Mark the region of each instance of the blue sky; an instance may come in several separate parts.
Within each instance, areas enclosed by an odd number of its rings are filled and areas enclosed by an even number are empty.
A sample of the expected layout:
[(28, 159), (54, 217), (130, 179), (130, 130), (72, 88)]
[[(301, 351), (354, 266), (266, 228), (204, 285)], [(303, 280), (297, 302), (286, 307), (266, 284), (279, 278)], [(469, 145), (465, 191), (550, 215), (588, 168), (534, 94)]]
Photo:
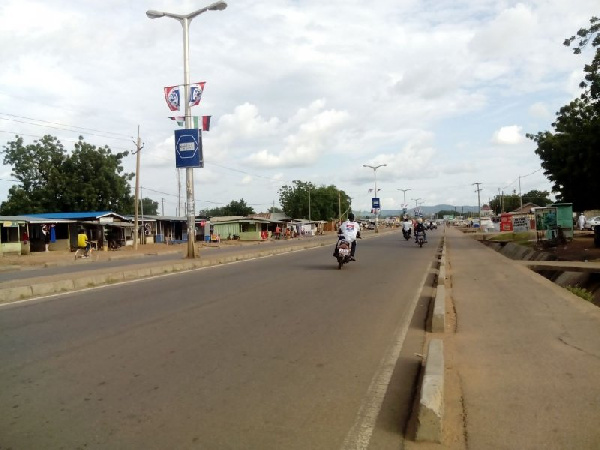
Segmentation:
[[(196, 210), (222, 205), (241, 198), (260, 212), (277, 203), (279, 187), (297, 179), (321, 185), (333, 184), (351, 195), (355, 210), (369, 209), (375, 173), (362, 165), (388, 164), (376, 172), (383, 209), (397, 209), (404, 203), (401, 189), (411, 189), (406, 195), (410, 207), (416, 197), (424, 204), (476, 205), (475, 181), (481, 183), (484, 202), (502, 190), (518, 189), (519, 176), (522, 190), (551, 190), (527, 134), (550, 129), (557, 110), (578, 95), (583, 66), (593, 58), (590, 49), (577, 57), (561, 43), (598, 14), (597, 0), (465, 1), (376, 0), (372, 2), (338, 1), (231, 0), (224, 11), (208, 12), (194, 19), (190, 28), (190, 65), (192, 81), (207, 81), (202, 102), (192, 110), (194, 115), (212, 115), (211, 130), (203, 134), (205, 168), (194, 170)], [(158, 0), (130, 1), (4, 0), (0, 9), (0, 147), (20, 133), (28, 143), (45, 134), (57, 135), (68, 149), (80, 133), (94, 145), (108, 145), (116, 151), (132, 150), (138, 124), (144, 144), (140, 181), (144, 194), (165, 205), (165, 214), (174, 215), (179, 202), (173, 136), (176, 125), (163, 99), (163, 87), (183, 83), (182, 27), (171, 18), (148, 20), (144, 11), (151, 9), (187, 14), (210, 2)], [(10, 167), (0, 164), (0, 201), (5, 199), (10, 185)], [(135, 171), (135, 157), (131, 154), (125, 162), (126, 171)]]

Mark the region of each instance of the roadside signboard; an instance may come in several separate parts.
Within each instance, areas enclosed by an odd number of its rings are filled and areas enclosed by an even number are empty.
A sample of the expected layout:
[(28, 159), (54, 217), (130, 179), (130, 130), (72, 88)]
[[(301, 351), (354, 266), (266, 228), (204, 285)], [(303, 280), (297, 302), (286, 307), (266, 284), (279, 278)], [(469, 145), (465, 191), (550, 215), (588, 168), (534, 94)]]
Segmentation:
[(372, 198), (372, 208), (375, 209), (379, 209), (381, 208), (380, 203), (380, 198)]
[(501, 216), (500, 231), (513, 231), (513, 225), (512, 218), (513, 218), (512, 214), (504, 213)]
[(518, 216), (513, 218), (513, 231), (516, 232), (524, 232), (529, 230), (529, 224), (530, 220), (527, 216), (523, 215), (524, 216)]
[(175, 138), (176, 168), (202, 168), (204, 163), (202, 151), (202, 144), (200, 130), (198, 129), (179, 129), (175, 131)]

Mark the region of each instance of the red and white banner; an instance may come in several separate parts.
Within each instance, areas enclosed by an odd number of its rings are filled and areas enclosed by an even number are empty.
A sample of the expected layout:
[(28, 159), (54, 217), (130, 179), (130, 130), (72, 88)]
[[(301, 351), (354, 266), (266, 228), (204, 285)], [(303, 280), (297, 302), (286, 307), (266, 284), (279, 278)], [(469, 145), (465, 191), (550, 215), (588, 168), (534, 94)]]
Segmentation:
[(206, 82), (198, 82), (200, 83), (195, 83), (190, 85), (190, 91), (189, 102), (190, 106), (195, 106), (199, 104), (201, 100), (201, 98), (204, 88), (204, 86)]
[(179, 111), (180, 107), (180, 91), (179, 86), (164, 87), (165, 99), (168, 106), (171, 111)]

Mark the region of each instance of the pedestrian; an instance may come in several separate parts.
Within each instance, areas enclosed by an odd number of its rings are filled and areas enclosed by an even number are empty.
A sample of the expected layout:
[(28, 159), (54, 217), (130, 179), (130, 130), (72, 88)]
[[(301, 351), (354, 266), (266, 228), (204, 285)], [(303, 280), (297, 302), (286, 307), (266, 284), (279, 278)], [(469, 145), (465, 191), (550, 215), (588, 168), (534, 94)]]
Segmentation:
[(44, 240), (45, 248), (45, 252), (49, 252), (50, 235), (50, 231), (47, 225), (45, 223), (42, 227), (42, 231)]
[(578, 221), (579, 229), (582, 230), (584, 229), (586, 221), (586, 219), (583, 213), (582, 212), (579, 216)]

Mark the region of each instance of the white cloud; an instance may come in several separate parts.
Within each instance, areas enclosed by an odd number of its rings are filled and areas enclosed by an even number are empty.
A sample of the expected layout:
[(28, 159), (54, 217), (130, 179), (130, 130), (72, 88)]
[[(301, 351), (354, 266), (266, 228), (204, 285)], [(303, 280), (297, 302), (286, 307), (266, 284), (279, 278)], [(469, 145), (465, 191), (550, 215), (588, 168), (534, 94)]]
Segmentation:
[(517, 144), (522, 143), (525, 139), (521, 132), (523, 127), (515, 125), (511, 126), (506, 126), (502, 127), (494, 133), (492, 140), (494, 143), (504, 145), (513, 145)]

